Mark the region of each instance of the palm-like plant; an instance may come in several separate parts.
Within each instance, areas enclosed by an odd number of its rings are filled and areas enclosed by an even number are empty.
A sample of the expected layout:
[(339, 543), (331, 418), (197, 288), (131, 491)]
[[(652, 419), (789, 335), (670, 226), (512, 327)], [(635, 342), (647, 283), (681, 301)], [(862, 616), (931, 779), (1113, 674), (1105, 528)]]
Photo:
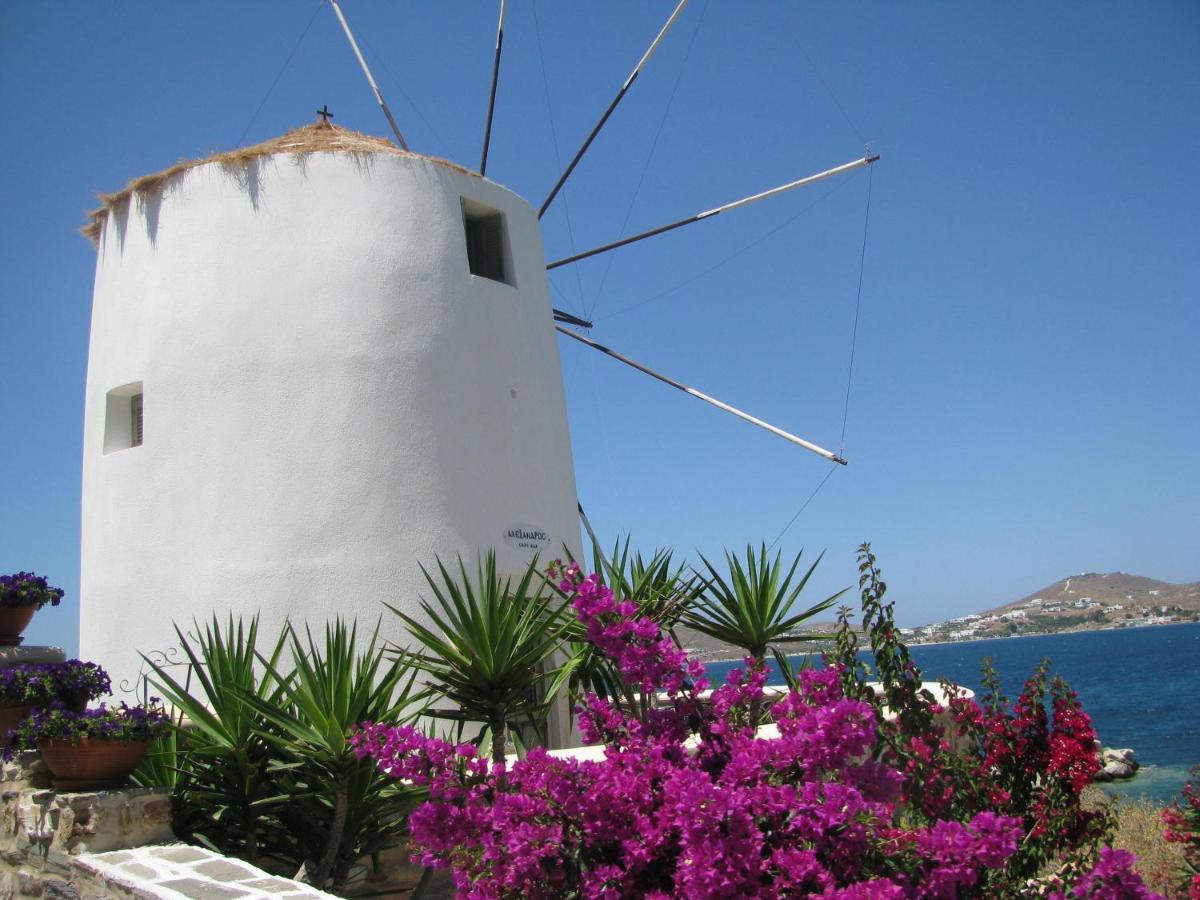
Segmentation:
[(782, 666), (787, 662), (774, 645), (820, 640), (822, 635), (794, 633), (798, 625), (827, 610), (845, 593), (845, 589), (798, 612), (792, 610), (823, 555), (822, 553), (801, 577), (794, 581), (803, 551), (785, 568), (779, 552), (771, 561), (764, 543), (757, 552), (747, 545), (744, 561), (727, 550), (725, 554), (729, 573), (725, 577), (713, 563), (701, 556), (708, 575), (702, 575), (703, 590), (695, 606), (685, 617), (686, 624), (706, 635), (743, 649), (760, 665), (768, 650), (773, 649)]
[(460, 730), (468, 723), (484, 723), (477, 739), (480, 744), (490, 738), (492, 760), (502, 763), (509, 732), (520, 748), (520, 728), (528, 724), (540, 731), (561, 678), (548, 682), (544, 670), (560, 647), (569, 618), (565, 602), (540, 572), (535, 558), (516, 584), (497, 573), (494, 553), (489, 551), (477, 568), (475, 579), (470, 578), (460, 557), (457, 578), (438, 560), (438, 579), (422, 568), (433, 599), (420, 601), (424, 622), (392, 607), (422, 649), (413, 654), (414, 664), (428, 675), (436, 692), (453, 706), (428, 710), (429, 715), (457, 722)]
[[(268, 770), (272, 750), (263, 735), (268, 723), (241, 699), (251, 695), (267, 705), (277, 703), (282, 689), (273, 669), (283, 649), (285, 636), (281, 634), (264, 658), (258, 652), (258, 618), (247, 623), (229, 618), (223, 629), (215, 617), (193, 641), (176, 626), (181, 648), (187, 657), (190, 676), (182, 685), (162, 663), (143, 657), (154, 671), (153, 685), (190, 724), (161, 762), (175, 767), (176, 822), (185, 823), (184, 834), (217, 849), (257, 861), (264, 843), (277, 845), (281, 836), (272, 834), (273, 820), (264, 814), (280, 797)], [(270, 662), (265, 673), (256, 663), (262, 657)]]
[(382, 647), (377, 645), (377, 628), (360, 652), (356, 627), (339, 619), (326, 625), (323, 642), (318, 643), (308, 630), (303, 644), (294, 629), (289, 632), (293, 667), (287, 676), (280, 674), (274, 660), (259, 659), (280, 684), (283, 702), (270, 702), (248, 693), (241, 699), (272, 727), (266, 734), (277, 761), (272, 770), (286, 790), (289, 802), (277, 810), (280, 820), (296, 840), (311, 883), (323, 887), (332, 875), (335, 887), (341, 885), (356, 860), (396, 844), (404, 828), (404, 817), (416, 793), (382, 774), (371, 759), (359, 759), (349, 741), (351, 728), (364, 721), (399, 723), (419, 716), (422, 693), (414, 690), (415, 673), (404, 655), (386, 663)]

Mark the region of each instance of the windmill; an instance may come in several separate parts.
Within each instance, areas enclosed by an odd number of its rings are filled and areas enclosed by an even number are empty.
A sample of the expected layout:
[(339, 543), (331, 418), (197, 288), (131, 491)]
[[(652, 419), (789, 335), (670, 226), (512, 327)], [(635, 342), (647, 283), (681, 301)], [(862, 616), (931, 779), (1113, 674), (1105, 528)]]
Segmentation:
[(360, 50), (339, 1), (329, 0), (396, 142), (373, 138), (321, 121), (264, 143), (172, 167), (106, 197), (87, 228), (98, 248), (85, 418), (81, 624), (81, 653), (106, 665), (125, 689), (134, 689), (142, 652), (173, 643), (172, 623), (234, 611), (258, 611), (268, 632), (288, 619), (318, 621), (336, 613), (373, 622), (385, 600), (413, 614), (424, 583), (415, 563), (496, 547), (501, 568), (520, 569), (534, 553), (581, 552), (578, 505), (556, 332), (837, 464), (846, 461), (837, 453), (749, 414), (615, 351), (586, 334), (591, 323), (552, 306), (546, 272), (873, 164), (872, 154), (565, 258), (546, 262), (538, 224), (688, 4), (678, 3), (539, 208), (485, 177), (503, 45), (505, 5), (501, 4), (480, 162), (477, 170), (411, 152)]

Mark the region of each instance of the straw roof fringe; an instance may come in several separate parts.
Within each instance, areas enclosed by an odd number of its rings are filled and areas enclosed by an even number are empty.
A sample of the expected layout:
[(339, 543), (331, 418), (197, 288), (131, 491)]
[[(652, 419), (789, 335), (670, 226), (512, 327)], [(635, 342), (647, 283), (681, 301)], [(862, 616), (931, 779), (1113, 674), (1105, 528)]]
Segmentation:
[(192, 168), (214, 162), (226, 165), (244, 165), (257, 158), (276, 154), (303, 155), (320, 152), (340, 152), (354, 154), (386, 154), (427, 159), (461, 173), (480, 177), (477, 173), (449, 161), (401, 150), (387, 139), (363, 134), (324, 121), (295, 129), (280, 136), (252, 146), (214, 154), (200, 159), (183, 160), (164, 170), (132, 180), (121, 190), (112, 194), (98, 193), (99, 207), (87, 214), (87, 221), (80, 231), (96, 246), (109, 213), (135, 196), (161, 193), (172, 178)]

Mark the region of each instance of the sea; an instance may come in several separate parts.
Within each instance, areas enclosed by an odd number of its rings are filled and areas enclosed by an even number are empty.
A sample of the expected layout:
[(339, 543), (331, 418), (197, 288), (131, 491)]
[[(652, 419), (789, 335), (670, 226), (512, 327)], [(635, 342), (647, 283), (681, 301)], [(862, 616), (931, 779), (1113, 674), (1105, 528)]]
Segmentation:
[[(943, 678), (981, 693), (981, 661), (990, 656), (1000, 677), (1003, 693), (1012, 701), (1041, 659), (1051, 659), (1052, 673), (1062, 675), (1077, 693), (1103, 745), (1114, 748), (1133, 748), (1141, 767), (1134, 779), (1100, 785), (1108, 793), (1166, 803), (1176, 799), (1188, 777), (1190, 767), (1200, 765), (1200, 622), (1098, 631), (1017, 637), (913, 646), (909, 649), (925, 681)], [(709, 681), (718, 686), (737, 662), (714, 662), (707, 665)], [(792, 656), (792, 665), (814, 664), (814, 657)], [(778, 671), (773, 669), (769, 684), (783, 684)]]

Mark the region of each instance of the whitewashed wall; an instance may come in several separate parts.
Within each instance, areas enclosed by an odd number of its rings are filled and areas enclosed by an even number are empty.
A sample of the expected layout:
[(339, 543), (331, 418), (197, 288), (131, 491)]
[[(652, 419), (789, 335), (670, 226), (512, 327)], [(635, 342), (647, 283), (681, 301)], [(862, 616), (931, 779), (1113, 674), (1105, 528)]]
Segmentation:
[[(117, 682), (131, 680), (141, 668), (140, 651), (160, 650), (176, 642), (171, 624), (218, 614), (260, 614), (266, 634), (274, 634), (285, 618), (317, 625), (338, 613), (371, 628), (381, 615), (385, 634), (398, 641), (402, 634), (384, 601), (413, 612), (424, 584), (418, 565), (494, 547), (504, 568), (520, 569), (532, 554), (504, 536), (514, 526), (546, 532), (543, 560), (580, 547), (575, 487), (561, 376), (538, 221), (527, 203), (504, 188), (431, 160), (382, 154), (317, 153), (306, 157), (269, 156), (242, 168), (209, 163), (174, 178), (161, 198), (136, 198), (110, 215), (99, 245), (86, 398), (82, 519), (81, 655), (104, 664)], [(465, 197), (506, 214), (515, 287), (469, 274), (460, 202)], [(144, 392), (144, 445), (104, 452), (108, 393), (138, 383)]]

